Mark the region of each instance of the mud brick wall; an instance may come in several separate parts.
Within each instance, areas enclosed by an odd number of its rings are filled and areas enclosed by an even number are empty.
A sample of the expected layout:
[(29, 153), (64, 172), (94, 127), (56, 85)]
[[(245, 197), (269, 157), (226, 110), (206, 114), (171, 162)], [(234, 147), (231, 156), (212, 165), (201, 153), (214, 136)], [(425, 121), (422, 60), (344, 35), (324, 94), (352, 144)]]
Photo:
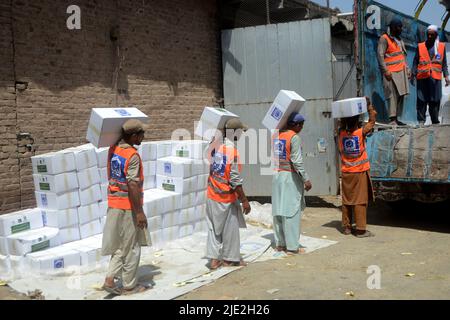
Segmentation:
[[(85, 137), (91, 108), (95, 107), (136, 106), (150, 117), (150, 127), (145, 140), (169, 139), (174, 129), (184, 128), (193, 133), (195, 120), (199, 118), (204, 106), (216, 104), (222, 95), (221, 80), (220, 36), (217, 3), (212, 0), (0, 0), (0, 164), (0, 214), (35, 205), (32, 179), (31, 156), (86, 143)], [(69, 30), (65, 23), (71, 14), (65, 11), (72, 4), (81, 8), (81, 30)]]

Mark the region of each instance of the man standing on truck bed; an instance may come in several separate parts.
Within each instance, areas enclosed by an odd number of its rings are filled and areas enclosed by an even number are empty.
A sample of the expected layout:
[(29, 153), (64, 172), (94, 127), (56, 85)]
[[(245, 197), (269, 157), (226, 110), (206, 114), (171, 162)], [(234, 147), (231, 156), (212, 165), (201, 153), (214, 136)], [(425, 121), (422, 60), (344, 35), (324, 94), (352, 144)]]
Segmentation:
[(409, 86), (408, 79), (410, 76), (410, 71), (407, 65), (406, 58), (406, 50), (404, 42), (400, 37), (402, 30), (402, 21), (398, 18), (393, 18), (390, 23), (389, 27), (389, 31), (382, 35), (378, 42), (378, 46), (377, 57), (380, 70), (383, 75), (383, 82), (384, 94), (389, 106), (389, 120), (391, 125), (406, 125), (397, 119), (402, 113), (405, 95), (409, 94)]
[(440, 124), (438, 119), (440, 103), (442, 95), (442, 75), (445, 77), (446, 86), (450, 85), (449, 75), (447, 65), (445, 43), (439, 42), (438, 33), (438, 27), (434, 25), (430, 25), (427, 29), (427, 38), (425, 42), (419, 42), (413, 64), (412, 73), (417, 79), (417, 120), (422, 126), (426, 120), (426, 109), (428, 104), (429, 112), (431, 118), (432, 124)]

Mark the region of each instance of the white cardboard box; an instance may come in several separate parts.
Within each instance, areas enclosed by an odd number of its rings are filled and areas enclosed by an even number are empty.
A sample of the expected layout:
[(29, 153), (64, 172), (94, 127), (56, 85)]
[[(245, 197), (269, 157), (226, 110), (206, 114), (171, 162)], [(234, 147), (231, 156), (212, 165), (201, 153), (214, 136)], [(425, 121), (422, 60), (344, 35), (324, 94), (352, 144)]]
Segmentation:
[(69, 209), (58, 210), (40, 209), (44, 226), (59, 228), (65, 228), (71, 226), (77, 226), (79, 222), (77, 208), (67, 208)]
[(186, 225), (181, 225), (179, 228), (179, 238), (187, 237), (188, 236), (193, 234), (194, 232), (194, 225), (192, 224), (184, 224)]
[(39, 192), (35, 191), (35, 195), (38, 207), (42, 209), (49, 209), (58, 210), (76, 207), (80, 205), (80, 200), (79, 195), (77, 190), (71, 191), (66, 193), (60, 194), (49, 193)]
[(201, 232), (207, 232), (208, 230), (208, 225), (206, 221), (207, 220), (201, 220), (194, 223), (194, 233)]
[(173, 241), (179, 238), (179, 226), (175, 226), (173, 227), (172, 227), (161, 229), (162, 234), (163, 242), (166, 242)]
[(87, 144), (75, 147), (66, 149), (61, 152), (69, 153), (69, 152), (74, 154), (75, 162), (77, 171), (81, 171), (88, 168), (93, 167), (97, 167), (97, 155), (95, 151), (95, 147), (91, 144)]
[(158, 230), (156, 231), (150, 232), (150, 238), (152, 243), (152, 247), (157, 248), (161, 248), (164, 243), (162, 230)]
[(82, 206), (88, 205), (102, 200), (102, 196), (99, 183), (94, 185), (84, 190), (79, 190), (79, 194), (80, 204)]
[(39, 252), (31, 253), (26, 256), (31, 269), (36, 272), (42, 273), (58, 271), (62, 271), (70, 267), (80, 267), (80, 253), (72, 249), (65, 248), (61, 247), (52, 248), (44, 251)]
[(142, 142), (138, 149), (138, 151), (141, 157), (142, 161), (155, 161), (157, 158), (158, 142), (156, 141), (145, 141), (147, 142)]
[(41, 212), (37, 207), (33, 209), (28, 209), (6, 214), (0, 215), (0, 236), (5, 237), (19, 232), (41, 228), (44, 226), (43, 223)]
[(156, 175), (163, 175), (172, 177), (176, 177), (187, 178), (193, 176), (193, 161), (192, 159), (170, 156), (172, 157), (166, 157), (158, 159), (156, 163)]
[(120, 139), (122, 132), (122, 126), (128, 119), (136, 119), (146, 123), (149, 119), (146, 115), (136, 108), (93, 108), (91, 112), (90, 121), (89, 121), (86, 139), (92, 143), (96, 148), (108, 147), (116, 143)]
[(157, 144), (157, 159), (170, 156), (172, 152), (172, 141), (170, 140), (165, 140), (161, 141), (158, 141)]
[(84, 206), (82, 206), (78, 207), (78, 214), (79, 224), (82, 225), (99, 218), (103, 216), (102, 212), (99, 207), (99, 204), (97, 202)]
[[(95, 267), (104, 265), (109, 261), (109, 257), (107, 256), (102, 256), (101, 253), (101, 248), (96, 248), (86, 245), (78, 244), (77, 246), (73, 248), (73, 250), (78, 251), (80, 255), (80, 265), (83, 267)], [(82, 241), (85, 239), (81, 240)]]
[(367, 112), (367, 102), (365, 97), (360, 97), (356, 98), (352, 98), (332, 102), (332, 118), (342, 118), (351, 117), (362, 114)]
[(0, 255), (7, 256), (9, 255), (9, 251), (7, 238), (5, 237), (0, 237)]
[(102, 233), (103, 231), (100, 219), (97, 219), (90, 222), (79, 226), (81, 239), (83, 239)]
[(33, 173), (38, 174), (48, 174), (52, 175), (73, 171), (76, 169), (74, 153), (59, 151), (61, 152), (53, 152), (31, 157), (32, 163)]
[(180, 211), (179, 218), (179, 224), (186, 224), (191, 223), (197, 220), (195, 207), (191, 207), (189, 208), (183, 209)]
[(3, 277), (7, 277), (10, 274), (11, 270), (11, 262), (9, 256), (4, 255), (0, 254), (0, 280), (7, 280)]
[(39, 174), (33, 174), (34, 185), (36, 191), (56, 193), (59, 194), (74, 190), (78, 188), (78, 183), (77, 176), (75, 172), (66, 172), (68, 173), (63, 173), (55, 175)]
[(197, 198), (196, 197), (196, 192), (190, 192), (192, 193), (183, 194), (182, 196), (182, 200), (181, 209), (183, 209), (195, 206)]
[(108, 200), (108, 189), (109, 183), (105, 183), (107, 184), (102, 184), (100, 185), (101, 195), (101, 201), (103, 202)]
[(151, 232), (153, 232), (162, 229), (162, 217), (160, 216), (156, 216), (148, 218), (148, 231)]
[(207, 192), (205, 191), (197, 191), (196, 194), (196, 201), (195, 205), (200, 205), (206, 203), (207, 197)]
[(55, 228), (47, 227), (42, 228), (38, 229), (17, 233), (19, 234), (14, 234), (7, 237), (9, 253), (13, 255), (22, 256), (28, 253), (42, 250), (60, 245), (61, 243), (59, 235), (59, 229)]
[(184, 140), (182, 141), (173, 141), (172, 146), (172, 156), (179, 157), (195, 159), (203, 159), (207, 148), (208, 148), (208, 142), (203, 140)]
[(199, 189), (197, 183), (198, 181), (197, 176), (192, 177), (183, 179), (183, 178), (172, 177), (160, 175), (157, 175), (157, 188), (163, 190), (170, 191), (182, 194), (193, 192)]
[(275, 99), (272, 105), (269, 109), (264, 118), (262, 122), (263, 125), (270, 130), (277, 129), (282, 129), (287, 123), (289, 116), (294, 112), (299, 112), (306, 100), (299, 95), (293, 91), (284, 90), (280, 90)]
[(209, 174), (203, 174), (198, 176), (198, 179), (196, 191), (204, 190), (207, 189), (208, 184)]
[(100, 178), (100, 183), (102, 184), (110, 182), (108, 181), (108, 177), (107, 168), (99, 168), (98, 170)]
[(168, 228), (176, 226), (180, 224), (180, 210), (176, 210), (176, 211), (165, 213), (161, 216), (161, 220), (162, 224), (161, 225), (163, 229), (166, 228)]
[(101, 224), (102, 230), (104, 230), (106, 222), (106, 217), (104, 216), (100, 218), (100, 222)]
[(156, 174), (156, 160), (152, 161), (143, 161), (143, 170), (144, 178), (146, 178), (149, 176), (155, 176)]
[(101, 216), (105, 216), (107, 215), (108, 205), (108, 201), (102, 201), (97, 204), (99, 204), (99, 208), (100, 214)]
[(201, 160), (197, 159), (194, 159), (193, 162), (193, 175), (209, 174), (210, 169), (210, 165), (207, 159), (206, 158)]
[(201, 220), (205, 218), (206, 218), (206, 204), (201, 204), (203, 205), (197, 205), (195, 208), (195, 220)]
[(216, 134), (218, 128), (220, 130), (224, 128), (226, 121), (232, 118), (239, 118), (237, 115), (223, 108), (205, 107), (203, 111), (199, 122), (198, 123), (195, 131), (195, 135), (203, 138), (209, 142)]
[(95, 148), (96, 155), (97, 159), (97, 167), (100, 168), (106, 168), (108, 159), (109, 147), (103, 147), (101, 148)]
[(77, 241), (81, 239), (81, 237), (78, 224), (77, 226), (72, 226), (60, 229), (60, 234), (61, 244), (69, 243), (70, 242)]
[(83, 169), (77, 172), (77, 176), (79, 188), (82, 190), (84, 190), (92, 186), (92, 185), (99, 184), (101, 181), (99, 173), (99, 169), (95, 166), (96, 167), (92, 167), (84, 169)]
[[(159, 189), (152, 189), (144, 191), (144, 203), (147, 203), (146, 207), (148, 211), (146, 214), (150, 213), (150, 216), (160, 215), (164, 213), (169, 212), (180, 209), (182, 200), (182, 195), (178, 193)], [(144, 212), (146, 210), (144, 207)]]
[(143, 189), (146, 190), (152, 189), (156, 188), (156, 175), (151, 175), (153, 176), (148, 176), (144, 177)]

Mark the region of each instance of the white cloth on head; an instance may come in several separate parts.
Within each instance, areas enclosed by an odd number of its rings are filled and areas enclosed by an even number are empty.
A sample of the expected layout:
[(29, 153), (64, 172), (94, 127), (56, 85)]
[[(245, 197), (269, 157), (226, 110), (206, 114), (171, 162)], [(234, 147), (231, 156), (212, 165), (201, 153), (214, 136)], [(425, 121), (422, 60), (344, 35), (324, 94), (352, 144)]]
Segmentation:
[[(429, 25), (427, 29), (427, 33), (429, 31), (433, 31), (437, 33), (438, 31), (438, 27), (435, 25)], [(439, 38), (440, 37), (437, 37), (434, 44), (435, 55), (439, 54), (438, 53), (439, 39)]]
[(427, 31), (433, 31), (438, 32), (438, 27), (435, 25), (429, 25), (427, 29)]

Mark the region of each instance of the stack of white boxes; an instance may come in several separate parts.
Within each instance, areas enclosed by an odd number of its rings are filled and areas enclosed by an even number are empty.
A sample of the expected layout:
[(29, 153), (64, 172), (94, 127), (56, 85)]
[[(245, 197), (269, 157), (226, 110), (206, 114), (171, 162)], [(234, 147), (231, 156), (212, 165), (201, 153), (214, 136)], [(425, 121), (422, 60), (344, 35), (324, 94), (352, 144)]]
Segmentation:
[(143, 144), (140, 150), (144, 165), (147, 158), (156, 159), (156, 164), (151, 166), (157, 170), (149, 172), (151, 179), (156, 171), (156, 189), (149, 189), (144, 192), (144, 211), (147, 215), (150, 234), (153, 246), (158, 247), (167, 242), (190, 235), (195, 232), (206, 231), (205, 216), (206, 190), (209, 167), (204, 158), (204, 152), (207, 147), (207, 142), (199, 140), (189, 140), (185, 141), (163, 141)]

